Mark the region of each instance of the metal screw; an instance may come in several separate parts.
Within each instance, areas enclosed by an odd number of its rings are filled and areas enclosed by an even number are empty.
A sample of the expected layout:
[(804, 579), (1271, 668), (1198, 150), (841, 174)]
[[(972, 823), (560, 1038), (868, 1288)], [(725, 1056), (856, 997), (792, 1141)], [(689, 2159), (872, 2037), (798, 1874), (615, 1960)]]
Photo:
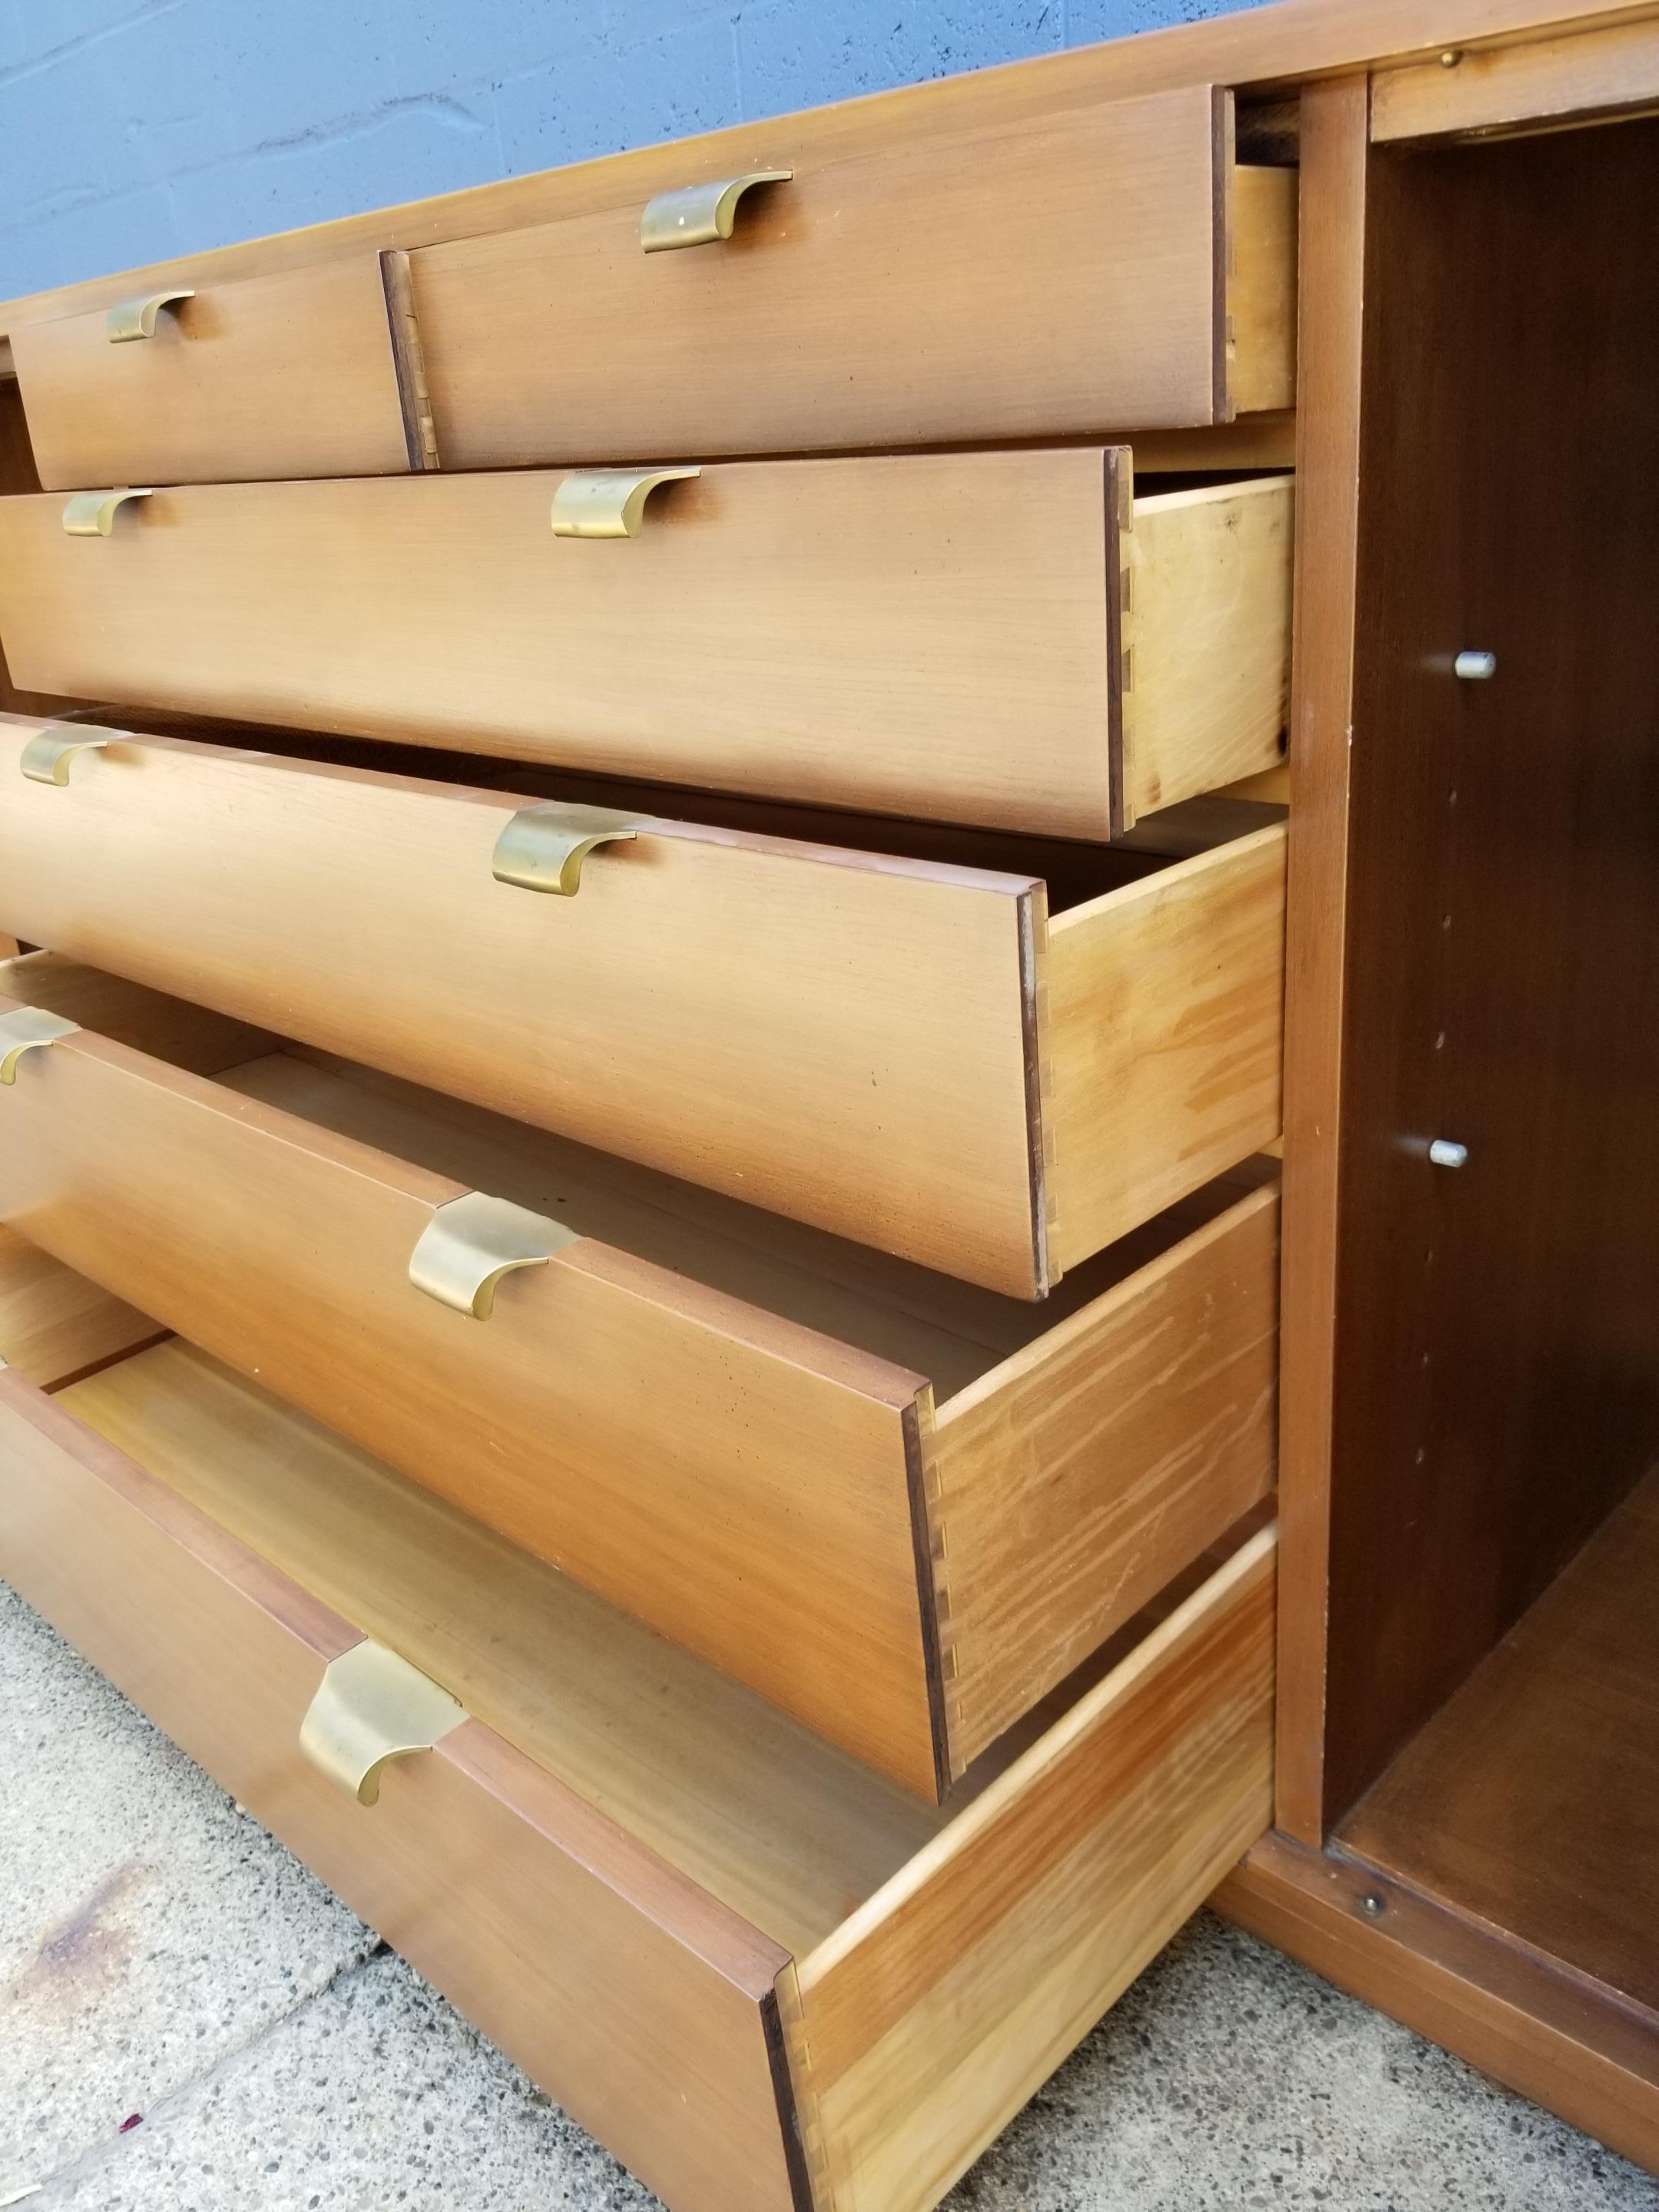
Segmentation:
[(1462, 1143), (1446, 1139), (1434, 1139), (1428, 1147), (1428, 1158), (1431, 1164), (1442, 1168), (1460, 1169), (1467, 1163), (1468, 1156), (1468, 1147)]
[(1380, 1917), (1384, 1910), (1384, 1901), (1382, 1896), (1376, 1893), (1365, 1893), (1358, 1899), (1360, 1910), (1369, 1917)]
[(1458, 65), (1462, 58), (1462, 50), (1444, 50), (1438, 57), (1442, 66), (1449, 69)]
[(1468, 681), (1481, 681), (1492, 679), (1497, 672), (1496, 654), (1490, 651), (1464, 649), (1456, 654), (1454, 663), (1454, 673), (1459, 679)]

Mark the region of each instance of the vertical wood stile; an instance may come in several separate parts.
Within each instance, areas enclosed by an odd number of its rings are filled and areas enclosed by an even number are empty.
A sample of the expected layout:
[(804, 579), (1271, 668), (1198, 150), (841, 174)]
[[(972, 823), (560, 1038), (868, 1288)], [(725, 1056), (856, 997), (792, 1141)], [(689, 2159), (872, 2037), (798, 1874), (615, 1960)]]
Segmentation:
[(1302, 105), (1296, 572), (1290, 761), (1291, 805), (1289, 850), (1282, 1308), (1281, 1531), (1277, 1819), (1280, 1829), (1310, 1845), (1322, 1841), (1327, 1580), (1330, 1514), (1328, 1485), (1334, 1389), (1334, 1312), (1341, 1071), (1340, 1049), (1358, 506), (1361, 351), (1369, 82), (1358, 76), (1308, 87)]

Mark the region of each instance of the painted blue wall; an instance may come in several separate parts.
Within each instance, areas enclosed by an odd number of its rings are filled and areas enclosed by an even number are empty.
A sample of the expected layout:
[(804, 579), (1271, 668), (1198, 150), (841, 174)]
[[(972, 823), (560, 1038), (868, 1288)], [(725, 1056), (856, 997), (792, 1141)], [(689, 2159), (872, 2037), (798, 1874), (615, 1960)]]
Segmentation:
[(0, 298), (405, 199), (912, 82), (1220, 12), (1247, 0), (0, 0)]

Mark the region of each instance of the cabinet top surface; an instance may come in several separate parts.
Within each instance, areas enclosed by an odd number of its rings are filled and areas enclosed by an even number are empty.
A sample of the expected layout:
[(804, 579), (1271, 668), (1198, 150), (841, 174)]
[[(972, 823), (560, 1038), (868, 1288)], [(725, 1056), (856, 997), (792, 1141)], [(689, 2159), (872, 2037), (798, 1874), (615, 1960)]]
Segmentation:
[(1203, 83), (1266, 93), (1323, 76), (1420, 61), (1447, 50), (1469, 50), (1659, 18), (1659, 0), (1619, 7), (1600, 0), (1276, 0), (1276, 4), (972, 72), (357, 215), (0, 303), (0, 334), (28, 322), (106, 307), (137, 289), (173, 281), (223, 283), (325, 260), (353, 250), (408, 249), (594, 212), (678, 186), (805, 159), (816, 162), (1004, 126), (1081, 106)]

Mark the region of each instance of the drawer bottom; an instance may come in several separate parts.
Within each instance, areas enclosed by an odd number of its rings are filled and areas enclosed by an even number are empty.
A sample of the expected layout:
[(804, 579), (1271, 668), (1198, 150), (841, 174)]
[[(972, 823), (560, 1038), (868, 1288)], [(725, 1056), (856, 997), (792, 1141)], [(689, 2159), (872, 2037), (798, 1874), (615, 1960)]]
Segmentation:
[[(27, 1338), (37, 1382), (0, 1372), (0, 1572), (678, 2212), (927, 2212), (1268, 1823), (1273, 1691), (1273, 1531), (1261, 1528), (1170, 1590), (1058, 1698), (982, 1759), (943, 1809), (922, 1805), (719, 1674), (178, 1339), (140, 1345), (89, 1374), (66, 1340), (62, 1382), (31, 1316), (75, 1304), (52, 1263), (0, 1271), (0, 1354)], [(369, 1806), (307, 1758), (300, 1735), (329, 1671), (370, 1641), (459, 1700), (428, 1747), (386, 1764)]]

